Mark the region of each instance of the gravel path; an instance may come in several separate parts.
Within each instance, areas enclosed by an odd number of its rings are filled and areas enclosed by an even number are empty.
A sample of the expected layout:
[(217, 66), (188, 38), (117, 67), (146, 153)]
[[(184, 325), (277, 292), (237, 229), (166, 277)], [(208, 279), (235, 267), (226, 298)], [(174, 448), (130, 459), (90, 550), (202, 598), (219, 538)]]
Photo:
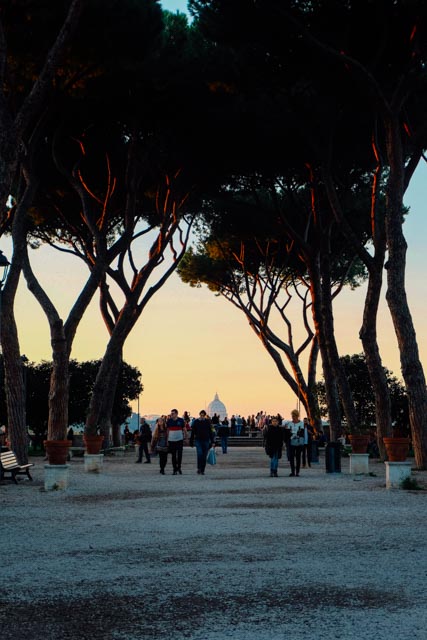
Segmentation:
[[(425, 640), (427, 636), (427, 539), (426, 535), (427, 491), (385, 490), (385, 465), (371, 461), (371, 476), (349, 476), (347, 459), (343, 459), (342, 474), (325, 474), (324, 463), (302, 471), (300, 478), (288, 478), (289, 468), (281, 461), (278, 479), (269, 477), (268, 460), (262, 449), (231, 448), (226, 456), (218, 452), (218, 464), (199, 477), (195, 472), (195, 450), (184, 449), (183, 476), (172, 476), (170, 462), (165, 476), (160, 476), (156, 457), (151, 465), (135, 465), (133, 455), (106, 458), (102, 475), (86, 474), (81, 459), (71, 461), (70, 489), (66, 492), (45, 492), (42, 458), (35, 458), (34, 482), (21, 478), (18, 487), (5, 481), (0, 485), (3, 592), (0, 607), (0, 638), (6, 640), (22, 636), (30, 640), (89, 639), (134, 640), (138, 639), (245, 640), (354, 640)], [(427, 472), (413, 473), (420, 485), (427, 487)]]

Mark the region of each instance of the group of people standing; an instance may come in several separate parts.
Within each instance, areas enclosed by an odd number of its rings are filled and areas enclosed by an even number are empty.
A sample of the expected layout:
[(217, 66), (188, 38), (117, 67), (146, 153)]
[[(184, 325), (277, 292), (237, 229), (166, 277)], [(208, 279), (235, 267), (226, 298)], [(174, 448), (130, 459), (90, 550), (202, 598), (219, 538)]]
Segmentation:
[(289, 461), (291, 472), (289, 476), (294, 477), (300, 475), (301, 461), (304, 468), (307, 464), (311, 468), (311, 443), (314, 435), (313, 430), (306, 417), (302, 422), (298, 409), (294, 409), (291, 413), (291, 420), (283, 423), (279, 416), (273, 416), (263, 429), (264, 442), (264, 446), (266, 453), (270, 458), (270, 477), (278, 477), (278, 467), (279, 461), (282, 457), (283, 448), (285, 447), (288, 461)]
[[(171, 455), (173, 475), (181, 475), (184, 443), (197, 448), (197, 473), (201, 475), (205, 473), (207, 456), (210, 448), (215, 446), (215, 441), (217, 434), (221, 439), (222, 453), (227, 454), (227, 443), (230, 432), (230, 426), (224, 423), (214, 424), (204, 409), (199, 412), (199, 417), (191, 421), (187, 413), (181, 418), (177, 409), (172, 409), (169, 416), (162, 416), (157, 419), (153, 432), (143, 416), (141, 419), (140, 428), (136, 438), (138, 449), (137, 463), (141, 463), (145, 454), (145, 463), (151, 463), (151, 454), (158, 453), (160, 472), (164, 476), (169, 454)], [(266, 453), (270, 458), (270, 477), (277, 477), (279, 461), (285, 448), (291, 471), (290, 476), (299, 476), (301, 466), (311, 466), (311, 443), (314, 433), (307, 419), (300, 420), (299, 410), (295, 409), (291, 413), (291, 420), (285, 422), (280, 415), (270, 417), (263, 427), (263, 442)]]

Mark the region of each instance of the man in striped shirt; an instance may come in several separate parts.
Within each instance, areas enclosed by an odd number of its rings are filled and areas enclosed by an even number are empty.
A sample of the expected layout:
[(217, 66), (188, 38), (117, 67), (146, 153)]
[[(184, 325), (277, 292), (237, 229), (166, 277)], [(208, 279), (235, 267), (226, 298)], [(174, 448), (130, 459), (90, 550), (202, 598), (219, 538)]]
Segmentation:
[(169, 451), (171, 452), (173, 469), (173, 475), (182, 474), (181, 466), (182, 460), (184, 439), (186, 435), (185, 430), (185, 423), (183, 419), (179, 417), (177, 409), (172, 409), (170, 416), (166, 423), (168, 434), (168, 441)]

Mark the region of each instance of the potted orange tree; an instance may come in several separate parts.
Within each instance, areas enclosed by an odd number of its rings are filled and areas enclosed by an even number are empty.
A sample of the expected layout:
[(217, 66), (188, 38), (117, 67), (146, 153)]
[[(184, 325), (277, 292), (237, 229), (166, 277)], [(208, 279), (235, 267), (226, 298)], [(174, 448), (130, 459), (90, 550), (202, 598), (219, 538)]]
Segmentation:
[(357, 433), (352, 433), (348, 435), (348, 438), (352, 448), (352, 453), (357, 454), (366, 454), (368, 446), (369, 440), (369, 436), (368, 432), (364, 432), (364, 428), (362, 425), (357, 431)]
[(393, 430), (393, 435), (390, 437), (383, 437), (383, 440), (389, 462), (402, 462), (406, 460), (409, 451), (410, 441), (408, 436), (401, 427), (396, 426)]

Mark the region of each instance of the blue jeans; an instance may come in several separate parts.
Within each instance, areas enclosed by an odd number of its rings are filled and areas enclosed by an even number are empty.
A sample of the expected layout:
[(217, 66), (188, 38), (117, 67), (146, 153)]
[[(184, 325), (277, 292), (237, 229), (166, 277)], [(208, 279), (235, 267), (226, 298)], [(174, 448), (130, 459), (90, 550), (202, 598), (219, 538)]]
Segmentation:
[(270, 469), (270, 471), (275, 472), (277, 472), (278, 468), (278, 460), (279, 460), (278, 456), (278, 452), (275, 452), (271, 458)]
[(211, 444), (210, 440), (197, 440), (197, 438), (195, 442), (197, 453), (197, 467), (199, 471), (203, 473), (205, 471), (206, 463), (206, 458)]
[(228, 436), (221, 436), (221, 441), (222, 451), (223, 453), (227, 453)]

